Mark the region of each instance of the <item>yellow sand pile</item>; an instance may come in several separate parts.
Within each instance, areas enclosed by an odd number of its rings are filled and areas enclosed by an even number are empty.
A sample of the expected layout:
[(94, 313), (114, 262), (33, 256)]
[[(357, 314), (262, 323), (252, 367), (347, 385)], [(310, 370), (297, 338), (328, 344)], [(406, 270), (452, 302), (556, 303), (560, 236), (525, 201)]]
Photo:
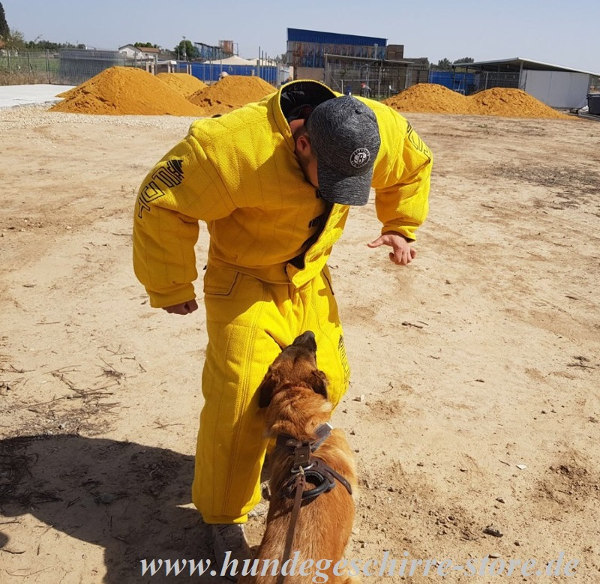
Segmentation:
[(63, 100), (52, 107), (51, 111), (74, 113), (120, 115), (155, 115), (200, 116), (203, 112), (178, 92), (153, 75), (140, 69), (127, 67), (111, 67), (82, 84), (67, 92)]
[(204, 82), (190, 74), (184, 73), (160, 73), (155, 76), (185, 97), (188, 98), (193, 95), (193, 94), (206, 88), (207, 86)]
[[(274, 87), (259, 77), (229, 75), (209, 87), (192, 75), (179, 73), (153, 75), (137, 68), (113, 67), (104, 71), (81, 85), (61, 94), (63, 101), (53, 106), (50, 110), (75, 113), (125, 115), (169, 115), (201, 117), (227, 113), (251, 102), (258, 101), (275, 91)], [(494, 88), (466, 97), (443, 86), (435, 84), (417, 84), (398, 94), (387, 99), (384, 103), (401, 112), (413, 112), (534, 118), (572, 118), (547, 106), (522, 90), (501, 88)]]
[(383, 102), (398, 111), (411, 112), (436, 113), (474, 115), (487, 115), (509, 117), (571, 119), (571, 117), (555, 110), (520, 89), (492, 88), (470, 96), (464, 96), (443, 86), (435, 84), (417, 84), (398, 94), (387, 99)]
[(258, 101), (277, 90), (274, 87), (259, 77), (228, 75), (216, 83), (196, 93), (189, 98), (190, 102), (201, 107), (207, 116), (226, 113), (252, 102)]
[(67, 98), (75, 94), (77, 89), (77, 87), (73, 87), (73, 88), (58, 94), (56, 94), (56, 97), (65, 98)]
[(385, 100), (384, 103), (399, 111), (405, 111), (429, 113), (460, 114), (466, 113), (468, 107), (467, 100), (464, 96), (445, 87), (437, 84), (429, 84), (423, 83), (412, 86), (404, 91)]
[(518, 89), (492, 88), (468, 97), (473, 105), (476, 114), (483, 115), (489, 115), (507, 117), (573, 119), (572, 117), (557, 111), (543, 103), (524, 91)]

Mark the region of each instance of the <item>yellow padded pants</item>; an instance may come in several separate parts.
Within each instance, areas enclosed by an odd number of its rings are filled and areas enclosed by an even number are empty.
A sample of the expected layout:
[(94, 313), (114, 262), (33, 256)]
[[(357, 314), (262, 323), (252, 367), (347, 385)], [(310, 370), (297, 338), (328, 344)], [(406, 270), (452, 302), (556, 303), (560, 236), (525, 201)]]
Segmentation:
[(201, 414), (197, 445), (195, 473), (192, 489), (193, 501), (207, 523), (242, 523), (247, 521), (247, 515), (261, 499), (260, 476), (267, 445), (263, 414), (259, 408), (256, 391), (268, 368), (284, 346), (290, 344), (296, 336), (307, 330), (315, 332), (317, 347), (317, 366), (327, 374), (329, 398), (335, 407), (348, 387), (349, 371), (343, 341), (342, 330), (327, 268), (318, 276), (300, 288), (287, 284), (265, 283), (255, 278), (226, 268), (208, 266), (204, 281), (208, 342), (202, 381), (204, 404)]

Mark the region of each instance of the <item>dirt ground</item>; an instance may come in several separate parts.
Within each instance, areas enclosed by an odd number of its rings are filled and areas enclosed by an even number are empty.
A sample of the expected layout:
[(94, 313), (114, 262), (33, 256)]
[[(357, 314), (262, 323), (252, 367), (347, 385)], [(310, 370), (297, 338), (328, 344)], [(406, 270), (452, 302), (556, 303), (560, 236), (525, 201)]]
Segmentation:
[[(600, 175), (599, 124), (589, 120), (530, 120), (467, 116), (406, 114), (436, 156), (429, 219), (419, 232), (418, 258), (406, 269), (389, 263), (386, 250), (366, 247), (380, 233), (372, 202), (351, 212), (348, 226), (330, 261), (352, 369), (352, 386), (334, 416), (334, 424), (345, 429), (356, 454), (361, 484), (353, 539), (345, 555), (362, 564), (396, 558), (394, 577), (370, 567), (362, 582), (477, 582), (516, 581), (597, 583), (600, 579)], [(112, 117), (51, 113), (39, 105), (0, 110), (0, 176), (4, 203), (0, 215), (0, 582), (12, 584), (118, 584), (183, 581), (220, 582), (220, 578), (141, 574), (141, 559), (210, 559), (205, 529), (189, 501), (201, 393), (200, 380), (206, 339), (203, 310), (184, 318), (151, 309), (131, 270), (131, 216), (136, 190), (147, 170), (184, 135), (191, 119), (168, 117)], [(499, 570), (511, 560), (536, 560), (532, 578)], [(261, 540), (264, 504), (247, 526), (252, 544)], [(425, 576), (423, 563), (409, 576), (410, 561), (436, 559)], [(199, 263), (206, 257), (206, 231), (198, 243)], [(477, 576), (463, 568), (469, 560), (478, 568)], [(545, 574), (545, 563), (554, 561), (550, 576)]]

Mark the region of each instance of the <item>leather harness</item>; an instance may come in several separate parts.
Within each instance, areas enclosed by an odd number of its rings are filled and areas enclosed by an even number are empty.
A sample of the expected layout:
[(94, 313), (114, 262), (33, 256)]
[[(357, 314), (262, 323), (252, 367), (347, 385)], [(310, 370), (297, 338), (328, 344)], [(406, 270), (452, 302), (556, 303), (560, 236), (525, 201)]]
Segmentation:
[[(344, 486), (352, 496), (352, 489), (350, 483), (321, 459), (313, 454), (330, 435), (332, 428), (331, 424), (325, 423), (316, 428), (315, 432), (318, 438), (313, 441), (302, 441), (288, 435), (282, 434), (277, 436), (276, 446), (292, 451), (294, 458), (291, 470), (291, 477), (284, 483), (280, 497), (294, 500), (283, 556), (281, 562), (281, 567), (289, 560), (298, 516), (303, 500), (309, 503), (320, 495), (330, 491), (336, 486), (336, 480)], [(278, 575), (277, 584), (283, 584), (286, 575), (280, 571)], [(304, 490), (307, 481), (315, 485), (312, 489)]]

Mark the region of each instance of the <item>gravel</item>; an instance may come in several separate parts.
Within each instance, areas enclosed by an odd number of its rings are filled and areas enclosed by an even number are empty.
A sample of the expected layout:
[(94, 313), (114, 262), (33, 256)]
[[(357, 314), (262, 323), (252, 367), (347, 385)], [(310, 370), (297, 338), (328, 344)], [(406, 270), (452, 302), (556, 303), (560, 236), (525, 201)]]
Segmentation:
[(48, 111), (52, 104), (45, 104), (41, 105), (26, 105), (4, 108), (0, 108), (0, 129), (24, 129), (47, 125), (73, 124), (92, 125), (108, 125), (132, 127), (151, 127), (169, 129), (181, 129), (183, 133), (187, 132), (190, 124), (196, 118), (179, 116), (141, 116), (125, 115), (121, 116), (101, 115), (75, 114)]

